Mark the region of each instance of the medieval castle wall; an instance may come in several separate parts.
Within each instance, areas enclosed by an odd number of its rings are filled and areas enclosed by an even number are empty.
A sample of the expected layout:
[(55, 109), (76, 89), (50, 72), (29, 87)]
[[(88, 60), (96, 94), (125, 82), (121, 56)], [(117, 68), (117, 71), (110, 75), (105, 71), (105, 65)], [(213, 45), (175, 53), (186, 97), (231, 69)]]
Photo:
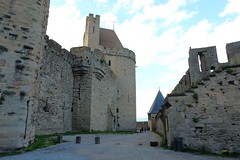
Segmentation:
[[(99, 31), (100, 15), (87, 21), (86, 28), (91, 29), (91, 33), (85, 34), (84, 43), (87, 42), (88, 47), (80, 47), (72, 48), (70, 52), (64, 49), (56, 42), (47, 38), (46, 32), (49, 4), (50, 0), (31, 0), (27, 2), (22, 0), (14, 1), (2, 0), (0, 8), (1, 15), (0, 20), (0, 120), (0, 151), (7, 149), (13, 149), (25, 147), (34, 140), (35, 134), (48, 134), (73, 130), (82, 131), (103, 130), (136, 130), (136, 124), (135, 61), (135, 54), (128, 49), (104, 48), (104, 51), (94, 47), (99, 47), (99, 35), (95, 36)], [(96, 28), (92, 27), (93, 23)]]
[(40, 75), (39, 91), (38, 107), (36, 119), (36, 134), (40, 134), (60, 133), (72, 130), (72, 108), (73, 86), (73, 75), (71, 65), (66, 59), (66, 55), (71, 54), (67, 51), (62, 49), (60, 45), (52, 40), (47, 39), (47, 43), (45, 53), (43, 57), (41, 70)]
[[(240, 140), (240, 112), (239, 105), (240, 101), (239, 98), (240, 94), (239, 90), (240, 86), (240, 65), (239, 61), (236, 61), (240, 56), (239, 52), (240, 42), (236, 42), (227, 44), (227, 52), (230, 62), (221, 64), (217, 62), (217, 55), (215, 47), (211, 47), (198, 49), (194, 49), (190, 50), (189, 65), (189, 75), (188, 82), (190, 81), (187, 88), (182, 79), (174, 91), (165, 98), (165, 104), (161, 112), (160, 110), (158, 123), (164, 123), (159, 125), (159, 129), (164, 128), (165, 137), (168, 144), (171, 147), (174, 143), (174, 138), (183, 138), (184, 147), (187, 147), (195, 149), (205, 150), (217, 153), (221, 153), (222, 150), (227, 150), (230, 152), (240, 152), (239, 148)], [(208, 58), (208, 62), (204, 59), (200, 59), (199, 63), (197, 63), (197, 55), (204, 53), (201, 51), (205, 51), (204, 56)], [(197, 68), (196, 62), (199, 66)]]
[(106, 61), (109, 65), (113, 72), (117, 75), (116, 84), (117, 101), (116, 103), (118, 127), (119, 130), (135, 130), (136, 122), (136, 95), (135, 90), (136, 92), (135, 75), (135, 55), (132, 51), (125, 48), (121, 49), (117, 49), (109, 47), (106, 47), (100, 46), (101, 51), (105, 54), (105, 57)]
[(38, 72), (40, 67), (45, 43), (44, 38), (46, 33), (48, 13), (49, 4), (49, 0), (32, 0), (28, 1), (22, 0), (2, 0), (0, 7), (0, 76), (0, 94), (1, 98), (0, 111), (1, 114), (0, 119), (0, 148), (20, 148), (28, 145), (29, 141), (33, 141), (35, 134), (35, 115), (37, 108), (38, 101), (37, 100), (37, 90)]
[(104, 54), (98, 50), (91, 51), (91, 49), (87, 47), (77, 47), (71, 49), (71, 53), (78, 56), (78, 61), (76, 58), (73, 66), (74, 76), (74, 88), (73, 121), (73, 130), (85, 130), (89, 131), (94, 130), (113, 130), (114, 128), (113, 124), (114, 118), (114, 111), (116, 95), (115, 90), (115, 80), (116, 76), (110, 69), (106, 63), (104, 58)]

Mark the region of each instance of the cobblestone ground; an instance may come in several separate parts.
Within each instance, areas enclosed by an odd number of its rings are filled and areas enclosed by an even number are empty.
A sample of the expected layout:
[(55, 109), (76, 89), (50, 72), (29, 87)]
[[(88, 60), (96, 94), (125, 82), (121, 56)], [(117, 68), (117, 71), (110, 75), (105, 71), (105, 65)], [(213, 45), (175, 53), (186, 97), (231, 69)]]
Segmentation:
[(235, 160), (238, 158), (226, 158), (210, 156), (188, 154), (190, 153), (177, 152), (163, 149), (159, 147), (150, 147), (150, 141), (160, 141), (159, 136), (152, 132), (142, 133), (124, 135), (98, 135), (100, 138), (100, 144), (95, 144), (95, 135), (81, 135), (81, 143), (76, 145), (75, 140), (75, 136), (64, 136), (63, 139), (70, 142), (60, 144), (43, 149), (41, 149), (31, 152), (25, 153), (20, 155), (5, 157), (0, 158), (0, 160), (157, 160), (219, 160)]

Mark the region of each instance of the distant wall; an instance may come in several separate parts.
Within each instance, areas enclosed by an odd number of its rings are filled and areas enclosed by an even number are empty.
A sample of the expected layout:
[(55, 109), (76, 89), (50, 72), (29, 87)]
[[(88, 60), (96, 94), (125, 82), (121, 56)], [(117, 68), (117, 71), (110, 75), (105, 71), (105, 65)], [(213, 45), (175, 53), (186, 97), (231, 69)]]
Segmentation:
[(118, 111), (117, 116), (119, 117), (117, 120), (118, 126), (117, 130), (136, 130), (136, 89), (135, 68), (136, 63), (135, 60), (135, 55), (132, 51), (125, 48), (121, 49), (117, 49), (109, 47), (106, 47), (100, 46), (101, 51), (105, 54), (106, 63), (108, 64), (111, 69), (116, 75), (116, 93), (117, 95), (116, 108)]

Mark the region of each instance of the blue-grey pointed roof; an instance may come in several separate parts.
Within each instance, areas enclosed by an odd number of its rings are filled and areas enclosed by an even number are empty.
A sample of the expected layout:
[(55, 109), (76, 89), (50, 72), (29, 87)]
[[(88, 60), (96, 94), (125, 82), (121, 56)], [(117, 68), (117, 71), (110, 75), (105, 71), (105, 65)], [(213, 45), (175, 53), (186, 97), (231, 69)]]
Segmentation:
[(159, 91), (161, 90), (159, 90), (155, 99), (154, 100), (154, 101), (148, 113), (149, 114), (157, 114), (161, 108), (164, 98), (161, 92)]

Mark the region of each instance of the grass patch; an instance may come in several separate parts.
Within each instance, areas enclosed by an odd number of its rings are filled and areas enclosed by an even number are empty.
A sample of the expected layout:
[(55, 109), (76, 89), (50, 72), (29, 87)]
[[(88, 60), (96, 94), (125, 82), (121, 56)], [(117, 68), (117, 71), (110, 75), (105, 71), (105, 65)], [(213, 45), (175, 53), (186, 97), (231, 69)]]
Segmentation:
[(27, 148), (21, 149), (16, 150), (8, 152), (0, 153), (0, 157), (15, 155), (23, 153), (32, 151), (37, 149), (44, 148), (54, 145), (58, 143), (56, 134), (52, 135), (45, 135), (37, 136), (35, 137), (35, 141), (28, 146)]
[(35, 141), (26, 148), (25, 151), (31, 151), (41, 148), (46, 148), (46, 147), (54, 145), (58, 143), (57, 138), (55, 135), (43, 135), (41, 136), (36, 136)]

